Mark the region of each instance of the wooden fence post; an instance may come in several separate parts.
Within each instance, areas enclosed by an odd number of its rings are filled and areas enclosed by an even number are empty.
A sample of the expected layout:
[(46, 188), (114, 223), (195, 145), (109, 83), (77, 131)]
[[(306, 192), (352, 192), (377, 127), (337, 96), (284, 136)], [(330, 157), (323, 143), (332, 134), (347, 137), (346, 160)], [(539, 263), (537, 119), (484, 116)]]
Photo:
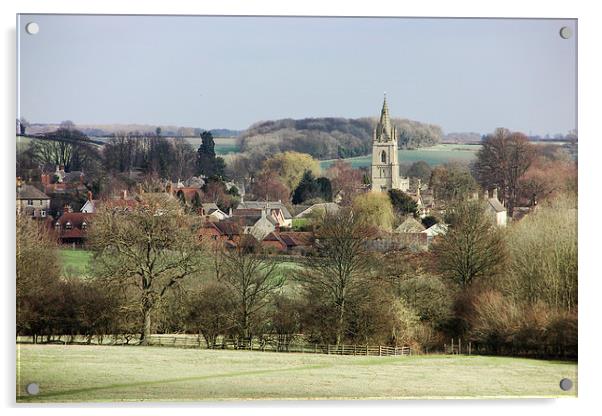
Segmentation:
[(368, 356), (368, 345), (366, 345), (366, 356)]
[(382, 346), (379, 345), (379, 356), (382, 356)]
[(469, 340), (468, 349), (468, 355), (471, 355), (471, 343)]
[(461, 338), (459, 338), (458, 343), (458, 353), (460, 356), (461, 352)]
[(330, 352), (330, 344), (327, 344), (327, 353), (329, 356)]
[(453, 356), (454, 352), (454, 341), (452, 337), (451, 342), (451, 353)]
[(317, 343), (315, 343), (314, 346), (314, 353), (317, 353)]

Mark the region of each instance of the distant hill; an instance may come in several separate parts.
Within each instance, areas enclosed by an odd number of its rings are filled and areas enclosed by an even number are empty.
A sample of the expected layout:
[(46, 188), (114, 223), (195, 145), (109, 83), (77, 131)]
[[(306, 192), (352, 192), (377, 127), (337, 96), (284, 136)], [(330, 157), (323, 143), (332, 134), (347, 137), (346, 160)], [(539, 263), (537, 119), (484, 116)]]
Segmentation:
[[(365, 155), (371, 151), (371, 143), (373, 131), (378, 121), (376, 118), (361, 118), (357, 119), (335, 118), (310, 118), (301, 120), (287, 119), (260, 122), (253, 125), (238, 137), (240, 151), (259, 152), (269, 154), (285, 151), (296, 151), (310, 154), (317, 159), (323, 159), (344, 158)], [(399, 143), (401, 148), (415, 148), (431, 146), (439, 143), (443, 135), (440, 126), (404, 119), (395, 118), (391, 120), (400, 134)]]
[[(172, 125), (164, 125), (128, 124), (76, 124), (74, 127), (91, 137), (105, 137), (120, 132), (137, 132), (141, 134), (155, 133), (157, 127), (161, 127), (161, 135), (166, 136), (198, 136), (206, 129), (200, 128), (184, 127)], [(61, 126), (57, 123), (43, 124), (45, 123), (32, 123), (27, 129), (27, 134), (37, 134), (51, 132), (56, 130)], [(208, 130), (216, 137), (239, 137), (241, 130), (221, 129), (214, 129)]]
[(443, 136), (442, 143), (480, 143), (482, 136), (480, 133), (472, 132), (455, 132), (453, 133), (448, 133)]

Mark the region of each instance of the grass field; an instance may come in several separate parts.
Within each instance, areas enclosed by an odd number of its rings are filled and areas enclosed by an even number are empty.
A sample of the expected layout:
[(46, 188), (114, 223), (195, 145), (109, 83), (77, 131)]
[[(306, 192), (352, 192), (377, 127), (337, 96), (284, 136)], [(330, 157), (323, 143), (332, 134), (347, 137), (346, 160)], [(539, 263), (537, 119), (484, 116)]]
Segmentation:
[(92, 252), (84, 250), (79, 249), (61, 248), (59, 251), (59, 255), (62, 265), (63, 273), (69, 274), (84, 275), (86, 274), (86, 270), (92, 256)]
[[(575, 397), (577, 389), (577, 364), (572, 363), (501, 357), (455, 356), (364, 357), (220, 350), (204, 350), (149, 347), (28, 345), (17, 345), (17, 402), (143, 401), (215, 401), (239, 399), (345, 399), (426, 398), (443, 397), (466, 398), (491, 397)], [(569, 377), (576, 383), (570, 392), (560, 391), (558, 384), (562, 377)], [(33, 382), (40, 384), (40, 395), (27, 397), (24, 386)]]
[[(440, 165), (449, 162), (460, 162), (465, 163), (473, 161), (476, 157), (476, 152), (480, 149), (481, 145), (445, 144), (439, 144), (434, 146), (412, 150), (399, 150), (398, 157), (400, 164), (410, 164), (422, 160), (433, 166)], [(370, 166), (371, 162), (371, 155), (363, 156), (345, 159), (355, 168)], [(322, 169), (327, 169), (335, 160), (324, 160), (319, 162)]]

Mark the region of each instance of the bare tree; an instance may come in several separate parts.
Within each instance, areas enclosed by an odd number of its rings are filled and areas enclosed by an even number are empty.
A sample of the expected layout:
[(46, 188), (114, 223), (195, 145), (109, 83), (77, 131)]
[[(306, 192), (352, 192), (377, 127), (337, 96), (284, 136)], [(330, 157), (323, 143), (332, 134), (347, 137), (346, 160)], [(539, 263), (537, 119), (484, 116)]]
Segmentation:
[(185, 215), (176, 200), (164, 195), (156, 196), (145, 195), (144, 199), (132, 209), (128, 210), (106, 206), (97, 213), (93, 223), (90, 227), (90, 241), (95, 254), (95, 274), (109, 285), (130, 287), (134, 289), (141, 315), (141, 344), (147, 343), (151, 330), (151, 317), (154, 310), (167, 293), (178, 285), (183, 279), (191, 277), (200, 270), (202, 256), (199, 255), (200, 246), (192, 229), (192, 219)]
[(500, 195), (502, 202), (506, 202), (508, 214), (511, 218), (519, 195), (520, 180), (531, 164), (535, 156), (535, 149), (523, 133), (512, 133), (506, 129), (497, 129), (494, 133), (483, 140), (482, 148), (478, 153), (474, 168), (475, 175), (480, 184), (486, 189), (497, 188), (501, 191)]
[(351, 297), (361, 286), (362, 280), (368, 276), (372, 268), (371, 256), (366, 247), (366, 242), (372, 233), (365, 221), (356, 215), (349, 209), (341, 209), (335, 214), (325, 214), (316, 233), (316, 246), (317, 256), (310, 259), (305, 263), (305, 267), (296, 274), (296, 279), (305, 286), (308, 291), (318, 291), (325, 294), (336, 310), (336, 323), (335, 334), (337, 345), (342, 342), (345, 331), (344, 319), (346, 311), (347, 303)]
[(260, 311), (266, 306), (269, 296), (284, 285), (285, 277), (279, 271), (277, 263), (266, 259), (260, 251), (260, 246), (252, 236), (244, 236), (235, 249), (223, 253), (223, 281), (230, 287), (234, 294), (237, 307), (237, 322), (240, 335), (246, 340), (251, 340), (253, 335), (253, 326), (257, 324), (256, 319)]
[(492, 221), (485, 213), (485, 208), (477, 201), (467, 201), (458, 204), (450, 209), (451, 224), (448, 233), (433, 244), (433, 252), (438, 262), (438, 268), (443, 275), (451, 279), (464, 289), (479, 279), (493, 277), (500, 271), (507, 259), (506, 247), (500, 230), (493, 225)]

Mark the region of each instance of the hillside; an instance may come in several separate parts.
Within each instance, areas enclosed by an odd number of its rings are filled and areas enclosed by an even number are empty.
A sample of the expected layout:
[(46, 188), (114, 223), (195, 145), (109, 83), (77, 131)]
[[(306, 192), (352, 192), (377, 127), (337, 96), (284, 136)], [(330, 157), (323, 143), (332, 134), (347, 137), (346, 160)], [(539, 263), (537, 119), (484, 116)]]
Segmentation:
[[(320, 159), (346, 158), (364, 155), (370, 152), (371, 146), (372, 134), (378, 120), (374, 118), (349, 119), (343, 118), (310, 118), (301, 120), (287, 119), (260, 122), (253, 125), (239, 136), (239, 146), (241, 151), (273, 153), (291, 150), (310, 154), (314, 157)], [(397, 128), (400, 135), (399, 142), (401, 148), (417, 148), (435, 145), (440, 142), (443, 134), (439, 126), (405, 119), (393, 118), (392, 122)]]

